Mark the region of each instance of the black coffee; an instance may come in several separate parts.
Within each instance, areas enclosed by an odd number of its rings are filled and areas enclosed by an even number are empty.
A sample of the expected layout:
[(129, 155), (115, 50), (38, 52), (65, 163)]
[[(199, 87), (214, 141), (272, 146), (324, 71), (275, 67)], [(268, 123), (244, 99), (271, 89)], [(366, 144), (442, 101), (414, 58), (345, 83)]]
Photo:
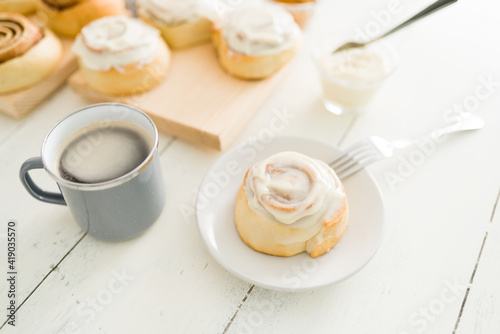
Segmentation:
[(60, 150), (58, 168), (61, 177), (72, 182), (83, 183), (97, 183), (112, 180), (128, 173), (140, 165), (148, 156), (153, 146), (153, 138), (142, 128), (129, 122), (120, 121), (103, 124), (98, 123), (79, 130), (67, 139)]

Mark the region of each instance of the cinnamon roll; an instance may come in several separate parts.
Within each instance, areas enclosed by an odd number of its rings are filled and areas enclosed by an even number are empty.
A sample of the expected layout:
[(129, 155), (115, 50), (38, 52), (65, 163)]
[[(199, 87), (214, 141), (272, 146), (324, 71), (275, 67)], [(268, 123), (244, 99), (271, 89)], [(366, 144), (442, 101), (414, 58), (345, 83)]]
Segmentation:
[(235, 208), (235, 221), (238, 232), (242, 240), (249, 246), (255, 250), (263, 253), (280, 256), (291, 256), (306, 251), (312, 257), (320, 256), (330, 250), (339, 240), (345, 231), (348, 217), (348, 206), (345, 191), (342, 184), (332, 169), (323, 162), (295, 152), (282, 152), (269, 157), (251, 167), (246, 173), (243, 184), (238, 192)]
[(0, 12), (12, 12), (24, 14), (28, 14), (36, 11), (36, 0), (0, 0)]
[(270, 76), (291, 60), (296, 51), (300, 37), (300, 29), (294, 21), (292, 16), (282, 8), (276, 5), (262, 3), (261, 5), (246, 6), (229, 13), (213, 29), (213, 41), (217, 51), (219, 60), (223, 68), (232, 75), (245, 79), (260, 79)]
[(315, 4), (315, 0), (270, 0), (280, 4), (284, 8), (294, 17), (294, 19), (301, 28), (304, 28), (309, 20), (313, 13)]
[(210, 41), (212, 25), (210, 18), (211, 14), (210, 9), (201, 0), (142, 0), (138, 2), (138, 14), (141, 19), (159, 29), (168, 45), (173, 48), (183, 48)]
[(90, 88), (102, 93), (114, 95), (124, 95), (140, 93), (151, 89), (160, 83), (166, 75), (170, 60), (170, 51), (162, 39), (158, 30), (137, 19), (120, 16), (111, 16), (99, 19), (84, 27), (76, 39), (72, 48), (73, 52), (77, 54), (83, 78)]
[(44, 30), (23, 15), (15, 13), (0, 13), (0, 93), (7, 93), (29, 87), (37, 83), (47, 76), (56, 66), (62, 54), (62, 45), (55, 35), (48, 30)]
[(68, 37), (75, 37), (83, 27), (92, 21), (105, 16), (120, 15), (126, 14), (125, 4), (124, 0), (37, 0), (40, 15), (42, 18), (53, 31), (60, 35)]

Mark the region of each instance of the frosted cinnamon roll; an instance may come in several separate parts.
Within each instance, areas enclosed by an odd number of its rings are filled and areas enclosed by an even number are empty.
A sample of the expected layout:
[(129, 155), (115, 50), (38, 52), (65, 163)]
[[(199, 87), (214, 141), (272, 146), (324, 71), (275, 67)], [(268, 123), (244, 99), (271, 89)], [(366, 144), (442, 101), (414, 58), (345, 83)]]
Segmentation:
[(294, 18), (294, 19), (301, 28), (304, 28), (309, 20), (313, 13), (316, 0), (270, 0), (282, 5)]
[(213, 36), (213, 41), (217, 51), (219, 60), (223, 68), (232, 75), (245, 79), (261, 79), (272, 75), (288, 62), (295, 55), (300, 37), (300, 29), (294, 21), (292, 16), (282, 8), (276, 5), (262, 3), (262, 4), (243, 7), (229, 13), (214, 27)]
[(42, 18), (53, 31), (60, 35), (68, 37), (75, 37), (83, 27), (92, 21), (105, 16), (122, 15), (126, 12), (124, 0), (37, 0), (39, 10), (39, 14)]
[(36, 11), (36, 0), (0, 0), (0, 12), (12, 12), (24, 14), (28, 14)]
[(151, 89), (159, 84), (166, 75), (170, 60), (170, 53), (158, 30), (146, 24), (139, 20), (122, 16), (109, 16), (95, 21), (84, 27), (76, 39), (72, 49), (78, 58), (82, 75), (89, 87), (99, 92), (114, 95), (124, 95), (140, 93)]
[(53, 71), (57, 64), (62, 54), (62, 47), (60, 41), (48, 30), (44, 30), (23, 15), (15, 13), (0, 13), (0, 93), (7, 93), (29, 87), (39, 82)]
[(149, 24), (153, 25), (161, 31), (163, 37), (169, 46), (173, 48), (183, 48), (210, 41), (212, 23), (210, 19), (211, 13), (207, 3), (200, 0), (140, 0), (138, 3), (138, 13), (139, 17)]
[(242, 240), (253, 249), (263, 253), (280, 256), (291, 256), (306, 251), (313, 258), (328, 252), (339, 240), (345, 231), (348, 215), (348, 207), (346, 195), (342, 184), (332, 169), (323, 162), (295, 152), (282, 152), (269, 157), (253, 166), (248, 170), (237, 196), (235, 208), (235, 221), (238, 232)]

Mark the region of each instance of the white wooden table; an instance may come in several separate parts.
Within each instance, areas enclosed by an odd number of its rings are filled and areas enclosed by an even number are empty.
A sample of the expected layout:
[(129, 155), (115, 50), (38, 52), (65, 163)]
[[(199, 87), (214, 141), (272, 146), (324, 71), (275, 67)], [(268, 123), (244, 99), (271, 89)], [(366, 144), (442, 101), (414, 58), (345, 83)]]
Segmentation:
[[(161, 159), (167, 190), (167, 199), (163, 215), (143, 236), (119, 244), (103, 242), (81, 233), (66, 207), (37, 202), (25, 191), (18, 179), (18, 169), (25, 159), (39, 154), (42, 140), (52, 125), (64, 115), (88, 104), (65, 86), (24, 120), (18, 121), (0, 115), (0, 259), (2, 271), (0, 277), (1, 333), (373, 333), (500, 333), (500, 213), (496, 211), (500, 187), (500, 42), (498, 37), (500, 4), (495, 0), (461, 0), (453, 5), (400, 34), (395, 40), (400, 56), (399, 68), (383, 87), (364, 114), (354, 117), (337, 117), (325, 111), (319, 102), (320, 86), (306, 47), (285, 81), (261, 109), (234, 145), (256, 136), (268, 126), (277, 109), (289, 115), (281, 133), (313, 137), (343, 147), (371, 134), (393, 139), (422, 132), (433, 126), (449, 122), (458, 108), (470, 109), (484, 117), (488, 125), (480, 131), (455, 135), (429, 152), (414, 148), (369, 167), (384, 196), (387, 228), (380, 249), (370, 263), (355, 276), (337, 285), (306, 292), (277, 292), (254, 286), (231, 275), (209, 255), (198, 233), (194, 215), (178, 208), (193, 206), (197, 187), (208, 169), (223, 153), (201, 148), (165, 135), (161, 136)], [(306, 46), (314, 37), (333, 30), (355, 26), (364, 31), (395, 24), (430, 1), (322, 1), (307, 34)], [(7, 221), (16, 219), (18, 244), (16, 261), (18, 269), (16, 327), (4, 323), (8, 306), (7, 261)], [(41, 170), (33, 176), (50, 190), (56, 187)], [(397, 13), (389, 17), (379, 14), (399, 3)], [(389, 182), (389, 173), (401, 177)]]

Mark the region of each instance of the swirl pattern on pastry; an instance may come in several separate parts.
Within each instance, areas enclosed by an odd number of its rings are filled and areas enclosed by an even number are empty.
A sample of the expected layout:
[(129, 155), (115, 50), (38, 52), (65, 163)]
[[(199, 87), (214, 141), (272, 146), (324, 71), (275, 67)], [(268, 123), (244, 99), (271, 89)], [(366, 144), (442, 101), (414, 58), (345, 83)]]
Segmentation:
[(13, 13), (0, 13), (0, 63), (7, 61), (24, 54), (29, 50), (43, 38), (43, 31), (34, 23), (22, 15)]
[(113, 68), (119, 71), (125, 71), (127, 65), (133, 64), (140, 68), (143, 65), (151, 63), (157, 56), (158, 48), (160, 40), (158, 30), (144, 23), (137, 19), (128, 18), (123, 16), (114, 16), (112, 17), (106, 17), (96, 20), (84, 27), (75, 42), (72, 49), (80, 58), (84, 66), (90, 69), (102, 71), (106, 71)]
[(263, 253), (280, 256), (291, 256), (306, 251), (312, 257), (317, 257), (325, 253), (337, 244), (346, 229), (348, 216), (348, 205), (346, 195), (342, 184), (334, 172), (326, 163), (295, 152), (282, 152), (269, 157), (262, 161), (257, 163), (248, 170), (243, 183), (238, 192), (235, 204), (235, 222), (237, 230), (243, 242), (255, 250)]
[(294, 228), (303, 229), (314, 227), (314, 234), (320, 230), (324, 221), (328, 221), (336, 215), (343, 205), (345, 197), (340, 181), (334, 172), (323, 162), (295, 152), (282, 152), (266, 159), (255, 165), (249, 170), (245, 182), (245, 190), (249, 206), (254, 212), (258, 212), (262, 216), (278, 224), (284, 224)]
[(242, 54), (256, 56), (276, 54), (291, 47), (300, 35), (300, 29), (290, 14), (276, 5), (266, 4), (268, 5), (252, 6), (242, 7), (229, 14), (225, 20), (223, 28), (223, 35), (229, 48)]

